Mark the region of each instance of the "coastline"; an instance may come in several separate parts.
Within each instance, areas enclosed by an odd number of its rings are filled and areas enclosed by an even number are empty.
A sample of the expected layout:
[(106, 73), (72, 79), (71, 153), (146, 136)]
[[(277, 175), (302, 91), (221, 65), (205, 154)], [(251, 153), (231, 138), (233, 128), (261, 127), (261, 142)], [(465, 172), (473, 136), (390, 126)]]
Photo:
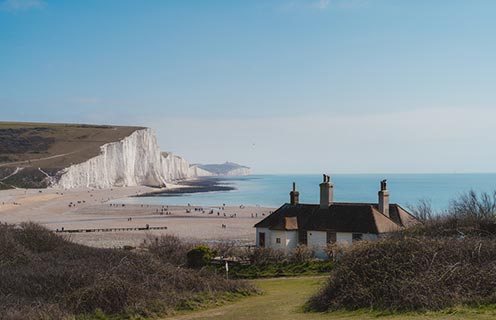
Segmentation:
[[(68, 190), (52, 188), (44, 189), (12, 189), (0, 191), (0, 223), (19, 224), (25, 222), (36, 222), (52, 230), (83, 230), (76, 233), (59, 233), (77, 243), (98, 247), (110, 248), (128, 246), (136, 247), (159, 236), (169, 234), (177, 236), (185, 241), (202, 242), (230, 241), (245, 245), (252, 245), (255, 241), (255, 232), (253, 225), (272, 212), (274, 208), (254, 206), (222, 206), (222, 202), (216, 206), (202, 206), (198, 203), (194, 206), (176, 205), (172, 203), (168, 205), (124, 204), (125, 198), (155, 194), (166, 189), (157, 190), (153, 188), (140, 186), (141, 187), (118, 187), (107, 189), (76, 189)], [(201, 187), (196, 180), (184, 181), (180, 184), (170, 184), (167, 191), (173, 191), (176, 196), (181, 193), (183, 189), (190, 188), (189, 192), (210, 192), (221, 179), (202, 179)], [(154, 228), (163, 228), (159, 230), (114, 231), (110, 232), (91, 232), (85, 230), (98, 229), (145, 229), (147, 225)]]
[(237, 190), (234, 186), (226, 184), (225, 179), (220, 176), (215, 176), (211, 177), (201, 177), (193, 179), (188, 179), (179, 181), (175, 184), (170, 187), (164, 188), (154, 191), (147, 192), (132, 196), (133, 197), (158, 197), (179, 196), (187, 194), (220, 191), (228, 191)]

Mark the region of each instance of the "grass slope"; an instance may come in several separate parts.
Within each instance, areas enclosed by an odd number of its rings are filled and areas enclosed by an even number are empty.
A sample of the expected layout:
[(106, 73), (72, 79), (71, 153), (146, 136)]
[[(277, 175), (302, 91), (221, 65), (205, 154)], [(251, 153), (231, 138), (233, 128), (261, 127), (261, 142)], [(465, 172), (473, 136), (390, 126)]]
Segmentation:
[[(104, 144), (121, 140), (142, 127), (112, 126), (77, 124), (22, 123), (18, 122), (0, 122), (0, 180), (2, 184), (0, 189), (12, 185), (18, 187), (46, 187), (42, 183), (46, 175), (37, 169), (40, 168), (52, 176), (61, 169), (84, 161), (99, 154), (100, 148)], [(9, 177), (20, 166), (23, 170)]]
[(342, 319), (365, 320), (373, 319), (396, 320), (412, 320), (416, 319), (423, 320), (431, 319), (440, 320), (459, 320), (464, 319), (487, 320), (496, 318), (496, 309), (489, 308), (481, 309), (455, 308), (439, 312), (417, 313), (383, 314), (375, 312), (359, 311), (350, 312), (346, 311), (327, 313), (306, 313), (302, 311), (302, 305), (326, 283), (327, 276), (317, 277), (284, 278), (257, 280), (252, 282), (264, 291), (263, 295), (246, 298), (234, 303), (217, 308), (188, 313), (166, 319), (186, 320), (197, 319), (237, 319), (241, 320), (256, 319), (270, 320), (274, 319), (301, 320), (325, 319), (334, 320)]

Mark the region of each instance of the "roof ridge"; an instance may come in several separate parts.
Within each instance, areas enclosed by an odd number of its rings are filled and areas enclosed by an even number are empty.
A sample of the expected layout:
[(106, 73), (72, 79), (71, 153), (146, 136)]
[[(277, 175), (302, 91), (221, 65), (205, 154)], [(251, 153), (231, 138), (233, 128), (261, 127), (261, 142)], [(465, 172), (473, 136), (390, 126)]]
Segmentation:
[(402, 207), (401, 205), (397, 204), (396, 204), (399, 208), (405, 212), (410, 216), (414, 218), (415, 220), (419, 220), (419, 219), (407, 210)]
[(381, 212), (377, 209), (372, 206), (372, 210), (378, 213), (379, 214), (380, 214), (392, 222), (400, 227), (402, 227), (402, 225), (397, 223), (388, 216)]
[[(378, 204), (374, 202), (332, 202), (330, 205), (330, 206), (335, 205), (367, 205), (365, 206), (371, 205), (373, 206)], [(299, 203), (297, 204), (285, 203), (281, 206), (287, 206), (285, 205), (292, 206), (296, 206), (300, 205), (307, 206), (320, 206), (320, 204), (308, 203)], [(395, 203), (390, 203), (390, 206), (399, 206), (399, 204)], [(403, 207), (402, 209), (406, 211)]]

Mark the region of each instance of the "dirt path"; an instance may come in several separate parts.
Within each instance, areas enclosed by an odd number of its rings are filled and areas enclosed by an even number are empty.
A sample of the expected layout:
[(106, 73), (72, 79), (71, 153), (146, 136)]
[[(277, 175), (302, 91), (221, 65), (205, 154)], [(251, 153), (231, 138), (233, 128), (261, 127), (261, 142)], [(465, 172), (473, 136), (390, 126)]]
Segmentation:
[(48, 160), (65, 156), (76, 153), (78, 151), (75, 151), (73, 152), (61, 154), (56, 155), (42, 158), (38, 158), (34, 159), (19, 161), (15, 162), (11, 162), (0, 164), (0, 167), (5, 166), (9, 166), (19, 164), (32, 164), (30, 163), (46, 160)]
[[(254, 281), (254, 283), (264, 291), (263, 295), (245, 298), (237, 302), (220, 307), (197, 312), (190, 313), (165, 319), (187, 320), (194, 319), (278, 319), (307, 319), (306, 315), (301, 312), (300, 307), (310, 295), (317, 291), (320, 286), (325, 282), (326, 277), (303, 277), (301, 278), (287, 278), (267, 279)], [(314, 319), (313, 317), (308, 319)]]

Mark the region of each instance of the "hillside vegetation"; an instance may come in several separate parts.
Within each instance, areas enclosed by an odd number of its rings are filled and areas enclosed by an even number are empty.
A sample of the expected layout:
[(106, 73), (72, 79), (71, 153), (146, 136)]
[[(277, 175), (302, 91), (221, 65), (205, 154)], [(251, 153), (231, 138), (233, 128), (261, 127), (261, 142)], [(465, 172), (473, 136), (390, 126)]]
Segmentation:
[(244, 282), (228, 280), (206, 269), (192, 269), (179, 265), (169, 258), (167, 261), (148, 251), (137, 253), (116, 249), (98, 249), (75, 244), (36, 224), (27, 223), (17, 227), (0, 223), (0, 319), (71, 319), (75, 316), (82, 319), (101, 318), (105, 315), (112, 315), (126, 319), (137, 316), (150, 317), (172, 313), (178, 310), (191, 309), (218, 301), (252, 293), (253, 289)]
[(309, 310), (319, 311), (364, 309), (402, 311), (437, 310), (459, 306), (481, 307), (496, 304), (496, 194), (478, 194), (471, 192), (450, 203), (450, 208), (440, 216), (433, 216), (426, 206), (419, 216), (424, 220), (424, 224), (397, 233), (377, 242), (362, 242), (344, 250), (333, 270), (327, 285), (316, 295), (310, 299), (307, 306)]
[(46, 172), (52, 177), (58, 171), (73, 164), (80, 163), (99, 154), (101, 146), (108, 143), (121, 140), (142, 127), (136, 127), (92, 125), (78, 124), (54, 124), (34, 123), (0, 122), (0, 188), (17, 187), (46, 187)]

